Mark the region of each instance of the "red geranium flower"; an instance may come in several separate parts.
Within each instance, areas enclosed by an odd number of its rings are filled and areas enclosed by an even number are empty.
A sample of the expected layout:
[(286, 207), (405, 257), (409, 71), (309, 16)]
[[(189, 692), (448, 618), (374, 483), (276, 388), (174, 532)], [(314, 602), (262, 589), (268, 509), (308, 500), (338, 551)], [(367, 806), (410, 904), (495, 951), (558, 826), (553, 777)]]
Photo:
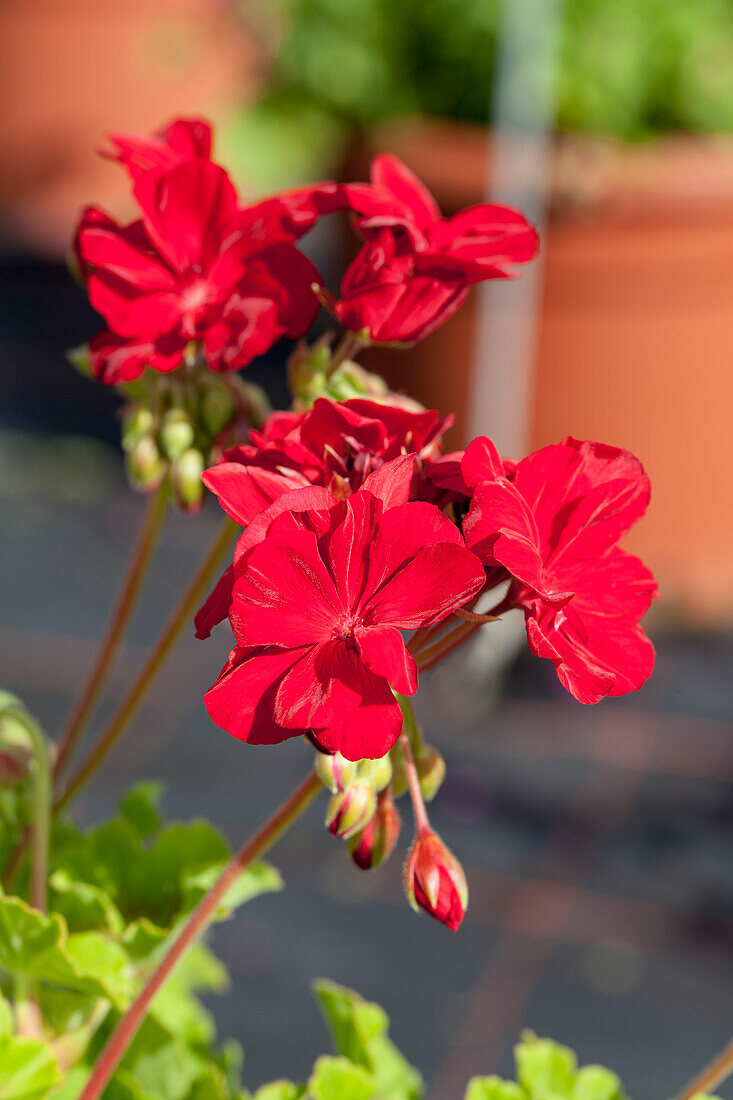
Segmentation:
[(503, 566), (514, 579), (510, 600), (524, 611), (529, 645), (535, 654), (552, 660), (561, 683), (579, 702), (590, 703), (638, 689), (652, 673), (655, 649), (638, 624), (656, 593), (655, 578), (640, 560), (618, 548), (617, 542), (646, 511), (650, 493), (648, 480), (638, 459), (623, 449), (568, 438), (562, 443), (534, 452), (510, 470), (510, 481), (490, 441), (477, 439), (467, 448), (462, 465), (464, 481), (474, 489), (470, 509), (462, 527), (468, 544), (488, 567)]
[(513, 274), (512, 265), (533, 259), (538, 248), (537, 234), (520, 212), (497, 204), (482, 204), (469, 208), (450, 218), (443, 218), (436, 201), (424, 185), (394, 156), (380, 155), (371, 164), (371, 185), (347, 185), (344, 189), (352, 209), (359, 214), (354, 227), (368, 240), (343, 277), (341, 300), (332, 305), (335, 313), (351, 331), (366, 330), (372, 343), (412, 342), (425, 336), (454, 313), (466, 297), (470, 285), (490, 278), (507, 278)]
[[(212, 720), (240, 739), (254, 743), (276, 743), (309, 731), (326, 751), (338, 751), (351, 760), (382, 757), (396, 742), (403, 722), (392, 689), (412, 696), (417, 689), (417, 668), (399, 633), (441, 620), (472, 597), (484, 583), (484, 572), (475, 556), (466, 549), (459, 531), (434, 506), (420, 502), (405, 503), (411, 479), (410, 461), (400, 457), (368, 477), (363, 489), (342, 502), (327, 494), (328, 506), (320, 511), (280, 511), (235, 565), (232, 604), (229, 615), (237, 644), (216, 684), (204, 698)], [(292, 493), (290, 508), (298, 507)]]
[[(420, 495), (422, 461), (439, 454), (441, 434), (452, 424), (452, 417), (442, 418), (434, 411), (417, 412), (361, 399), (337, 403), (324, 398), (318, 400), (311, 411), (303, 413), (273, 413), (266, 421), (261, 432), (251, 432), (251, 443), (228, 450), (223, 461), (203, 473), (204, 483), (218, 498), (220, 504), (229, 516), (244, 527), (281, 495), (310, 484), (321, 485), (341, 497), (360, 488), (369, 474), (399, 455), (410, 453), (417, 461), (412, 482), (412, 497)], [(207, 638), (214, 625), (226, 617), (231, 599), (231, 572), (227, 570), (196, 617), (197, 638)]]
[(234, 187), (225, 170), (202, 156), (188, 159), (168, 171), (148, 171), (137, 175), (134, 191), (143, 218), (127, 226), (120, 226), (98, 209), (84, 212), (75, 242), (82, 272), (87, 275), (90, 303), (104, 316), (111, 332), (100, 337), (91, 357), (96, 376), (110, 382), (128, 381), (140, 374), (146, 365), (163, 372), (179, 364), (188, 341), (201, 341), (210, 367), (214, 370), (241, 369), (283, 335), (298, 337), (308, 329), (319, 306), (310, 286), (318, 276), (312, 264), (285, 239), (279, 223), (275, 219), (271, 235), (263, 232), (261, 221), (252, 217), (249, 228), (243, 227)]

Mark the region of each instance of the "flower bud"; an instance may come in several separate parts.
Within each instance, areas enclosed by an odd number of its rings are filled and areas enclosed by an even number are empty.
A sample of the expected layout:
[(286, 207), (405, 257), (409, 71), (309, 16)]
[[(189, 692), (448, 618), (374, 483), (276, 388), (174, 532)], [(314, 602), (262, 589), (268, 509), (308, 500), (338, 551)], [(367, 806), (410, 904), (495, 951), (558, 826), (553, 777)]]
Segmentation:
[(401, 819), (393, 799), (386, 791), (382, 791), (378, 799), (376, 812), (365, 828), (349, 840), (349, 851), (355, 864), (363, 870), (375, 869), (389, 857), (395, 848), (401, 828)]
[(406, 862), (404, 872), (404, 885), (409, 902), (415, 910), (420, 908), (455, 932), (460, 925), (468, 903), (468, 890), (464, 872), (460, 864), (438, 836), (431, 830), (415, 838)]
[(379, 759), (369, 760), (364, 760), (359, 766), (359, 777), (364, 779), (371, 783), (376, 791), (381, 791), (388, 786), (392, 778), (393, 770), (392, 763), (389, 754)]
[(153, 434), (155, 426), (155, 418), (150, 408), (145, 405), (133, 405), (125, 410), (122, 426), (122, 447), (127, 452), (131, 452), (142, 437)]
[(445, 777), (446, 768), (444, 760), (438, 751), (433, 746), (425, 745), (420, 749), (415, 762), (423, 797), (427, 803), (434, 798), (441, 786)]
[(201, 423), (205, 430), (212, 438), (216, 438), (231, 422), (235, 414), (236, 409), (234, 397), (229, 385), (222, 379), (213, 378), (206, 380), (200, 400), (200, 413)]
[(134, 487), (147, 491), (153, 491), (161, 484), (165, 476), (168, 466), (167, 462), (160, 453), (155, 439), (150, 433), (140, 437), (126, 456), (126, 465), (128, 476)]
[(406, 793), (409, 787), (402, 749), (399, 743), (391, 750), (390, 756), (393, 768), (392, 783), (392, 792), (395, 798), (399, 798)]
[(179, 407), (172, 407), (163, 416), (160, 431), (160, 440), (165, 454), (171, 461), (175, 461), (191, 448), (195, 437), (194, 428), (190, 417), (184, 409)]
[(238, 391), (243, 402), (245, 414), (250, 425), (257, 429), (261, 427), (267, 417), (272, 411), (272, 407), (266, 392), (259, 386), (250, 382), (243, 382), (238, 379)]
[(363, 829), (369, 822), (376, 810), (376, 794), (370, 783), (358, 780), (344, 790), (333, 795), (328, 804), (325, 822), (333, 836), (347, 839)]
[(194, 512), (200, 507), (203, 496), (203, 484), (201, 479), (204, 469), (204, 459), (200, 451), (194, 448), (188, 448), (173, 464), (171, 468), (170, 481), (174, 495), (178, 503), (187, 511)]
[[(33, 758), (33, 745), (26, 726), (16, 715), (12, 707), (4, 713), (0, 713), (0, 785), (11, 785), (22, 781), (28, 776)], [(8, 693), (2, 693), (7, 699), (15, 699)], [(21, 705), (18, 699), (17, 706)]]
[(348, 760), (339, 753), (329, 754), (318, 751), (315, 758), (314, 768), (324, 786), (334, 794), (339, 791), (343, 791), (351, 785), (357, 776), (357, 763)]

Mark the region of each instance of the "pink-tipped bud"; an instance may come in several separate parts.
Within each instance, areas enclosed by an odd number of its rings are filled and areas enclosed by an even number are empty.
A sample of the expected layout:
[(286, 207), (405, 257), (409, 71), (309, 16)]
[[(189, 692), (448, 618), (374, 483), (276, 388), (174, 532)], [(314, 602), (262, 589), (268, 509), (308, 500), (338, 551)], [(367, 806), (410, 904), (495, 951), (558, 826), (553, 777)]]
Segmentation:
[(404, 883), (408, 900), (415, 910), (420, 908), (455, 932), (464, 918), (468, 902), (468, 888), (462, 866), (442, 841), (438, 835), (431, 831), (416, 838), (408, 855), (404, 871)]
[(328, 754), (323, 752), (317, 752), (315, 758), (315, 770), (323, 785), (334, 794), (338, 792), (343, 791), (353, 783), (357, 776), (357, 763), (348, 760), (339, 753)]
[(328, 804), (325, 822), (332, 835), (344, 839), (348, 839), (366, 827), (376, 810), (376, 794), (372, 784), (358, 780), (346, 789), (333, 795)]
[(349, 840), (349, 851), (355, 864), (363, 870), (375, 869), (389, 857), (395, 848), (401, 828), (401, 819), (393, 799), (385, 790), (379, 795), (375, 814), (364, 829)]

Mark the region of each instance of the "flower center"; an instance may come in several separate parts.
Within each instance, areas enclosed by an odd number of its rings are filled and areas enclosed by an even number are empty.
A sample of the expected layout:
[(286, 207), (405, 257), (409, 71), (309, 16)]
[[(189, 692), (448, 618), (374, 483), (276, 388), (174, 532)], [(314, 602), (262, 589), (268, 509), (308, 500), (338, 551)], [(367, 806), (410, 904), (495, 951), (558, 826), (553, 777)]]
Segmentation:
[(362, 617), (356, 613), (352, 613), (348, 615), (334, 631), (335, 637), (347, 641), (352, 638), (355, 630), (363, 625)]

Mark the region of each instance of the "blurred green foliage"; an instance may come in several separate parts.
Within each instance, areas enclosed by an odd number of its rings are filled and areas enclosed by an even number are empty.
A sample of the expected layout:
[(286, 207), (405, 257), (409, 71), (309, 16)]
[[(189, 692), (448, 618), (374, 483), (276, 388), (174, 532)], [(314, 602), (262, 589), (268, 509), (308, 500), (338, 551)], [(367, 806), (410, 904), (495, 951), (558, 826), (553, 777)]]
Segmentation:
[[(421, 114), (481, 123), (490, 120), (498, 41), (504, 0), (299, 0), (269, 0), (274, 57), (269, 89), (258, 104), (240, 114), (227, 138), (228, 149), (250, 180), (267, 188), (335, 169), (345, 140), (356, 131), (393, 117)], [(557, 126), (562, 130), (636, 140), (671, 131), (725, 132), (733, 129), (733, 2), (729, 0), (565, 0), (559, 39), (557, 84)]]

